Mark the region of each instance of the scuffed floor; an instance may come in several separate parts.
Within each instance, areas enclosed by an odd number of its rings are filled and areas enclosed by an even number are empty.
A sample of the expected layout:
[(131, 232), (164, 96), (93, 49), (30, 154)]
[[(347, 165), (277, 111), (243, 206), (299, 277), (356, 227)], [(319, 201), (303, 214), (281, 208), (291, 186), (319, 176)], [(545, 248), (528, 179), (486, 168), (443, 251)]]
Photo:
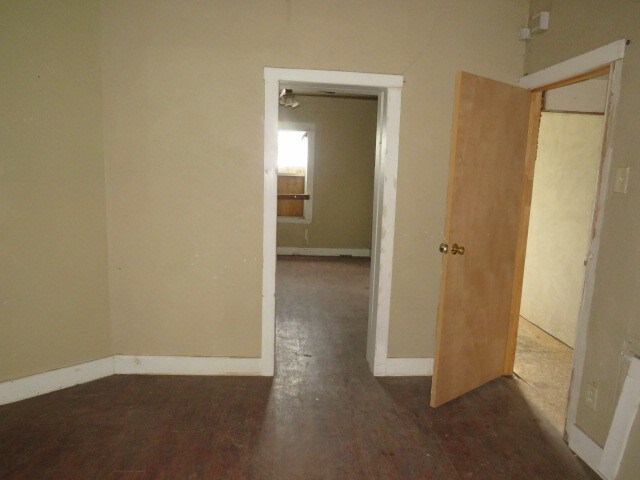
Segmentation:
[(522, 387), (523, 394), (542, 412), (560, 433), (564, 433), (564, 423), (571, 377), (573, 350), (563, 343), (525, 319), (521, 317), (519, 323), (514, 372), (525, 383)]
[(365, 361), (369, 264), (364, 259), (281, 258), (277, 266), (277, 365), (275, 377), (114, 376), (5, 406), (0, 406), (0, 479), (224, 479), (269, 479), (273, 480), (356, 479), (454, 479), (594, 479), (598, 478), (571, 453), (553, 426), (530, 405), (514, 379), (500, 378), (435, 410), (429, 407), (430, 378), (373, 378)]

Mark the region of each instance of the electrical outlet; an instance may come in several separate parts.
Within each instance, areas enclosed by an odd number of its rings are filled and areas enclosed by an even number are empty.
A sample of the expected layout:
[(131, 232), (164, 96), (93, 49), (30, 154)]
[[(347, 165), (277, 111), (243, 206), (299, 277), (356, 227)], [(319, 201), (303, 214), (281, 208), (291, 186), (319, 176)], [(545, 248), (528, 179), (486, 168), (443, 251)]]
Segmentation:
[(592, 382), (587, 384), (585, 392), (585, 397), (584, 401), (585, 405), (593, 411), (596, 411), (597, 403), (597, 385)]

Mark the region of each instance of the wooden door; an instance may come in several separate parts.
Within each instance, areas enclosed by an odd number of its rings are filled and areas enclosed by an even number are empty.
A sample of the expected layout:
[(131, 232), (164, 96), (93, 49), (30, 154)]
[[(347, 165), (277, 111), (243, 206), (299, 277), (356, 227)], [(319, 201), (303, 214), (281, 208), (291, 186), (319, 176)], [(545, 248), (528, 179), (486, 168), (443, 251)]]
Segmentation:
[[(460, 71), (457, 75), (445, 230), (445, 242), (450, 250), (443, 257), (436, 339), (436, 351), (430, 404), (436, 407), (469, 391), (503, 374), (510, 319), (510, 311), (516, 268), (516, 254), (519, 235), (531, 95), (530, 91)], [(464, 247), (464, 254), (453, 252), (453, 244)]]

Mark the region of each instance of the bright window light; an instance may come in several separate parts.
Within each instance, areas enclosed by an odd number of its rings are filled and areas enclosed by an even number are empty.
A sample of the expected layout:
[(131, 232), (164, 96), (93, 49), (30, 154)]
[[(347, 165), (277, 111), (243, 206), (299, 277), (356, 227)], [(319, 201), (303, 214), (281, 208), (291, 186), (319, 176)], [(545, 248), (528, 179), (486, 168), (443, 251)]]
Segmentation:
[(308, 135), (306, 131), (286, 130), (280, 130), (278, 133), (278, 160), (277, 158), (278, 173), (283, 174), (306, 175), (308, 160)]

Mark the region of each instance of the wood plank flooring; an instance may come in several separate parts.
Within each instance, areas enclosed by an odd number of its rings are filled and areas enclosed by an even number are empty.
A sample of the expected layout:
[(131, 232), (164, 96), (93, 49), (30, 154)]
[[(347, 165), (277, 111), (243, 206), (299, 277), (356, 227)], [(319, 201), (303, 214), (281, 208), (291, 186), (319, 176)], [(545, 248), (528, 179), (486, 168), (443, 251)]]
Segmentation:
[(278, 261), (277, 326), (277, 370), (274, 378), (238, 377), (116, 376), (0, 407), (0, 479), (482, 479), (597, 479), (569, 450), (556, 430), (526, 400), (514, 379), (499, 379), (434, 411), (428, 406), (430, 378), (374, 378), (369, 372), (365, 358), (369, 261), (361, 259), (323, 259), (283, 258)]

